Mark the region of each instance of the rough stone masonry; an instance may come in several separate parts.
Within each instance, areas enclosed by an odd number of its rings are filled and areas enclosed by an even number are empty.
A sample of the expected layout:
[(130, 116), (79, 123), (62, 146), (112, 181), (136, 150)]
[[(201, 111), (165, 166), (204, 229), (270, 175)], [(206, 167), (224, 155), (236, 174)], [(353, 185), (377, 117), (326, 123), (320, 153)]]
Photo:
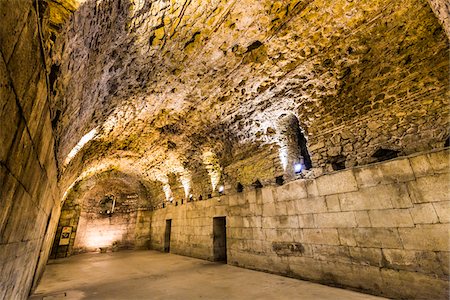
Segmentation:
[[(448, 290), (448, 189), (449, 85), (449, 3), (444, 0), (336, 0), (225, 1), (217, 0), (0, 0), (0, 299), (25, 299), (37, 284), (51, 253), (56, 256), (97, 249), (152, 248), (163, 249), (164, 224), (169, 217), (173, 219), (172, 251), (211, 260), (212, 217), (227, 216), (228, 260), (231, 264), (337, 285), (397, 298), (444, 298)], [(55, 248), (63, 226), (74, 228), (67, 251)], [(102, 214), (107, 195), (114, 196), (117, 212)]]

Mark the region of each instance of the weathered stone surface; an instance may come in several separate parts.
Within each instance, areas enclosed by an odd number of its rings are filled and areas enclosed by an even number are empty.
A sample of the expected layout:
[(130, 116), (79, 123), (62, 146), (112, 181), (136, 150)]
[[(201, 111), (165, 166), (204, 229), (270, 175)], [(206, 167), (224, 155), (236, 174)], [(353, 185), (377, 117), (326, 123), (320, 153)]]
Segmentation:
[(371, 223), (373, 227), (414, 227), (414, 223), (412, 218), (408, 209), (388, 209), (386, 210), (372, 210), (368, 211)]
[(443, 174), (432, 176), (423, 177), (416, 179), (416, 182), (408, 182), (408, 189), (410, 192), (411, 197), (414, 203), (423, 203), (430, 202), (447, 201), (450, 197), (450, 176), (447, 172), (447, 174)]
[(450, 223), (450, 201), (445, 201), (443, 202), (434, 202), (433, 205), (436, 212), (438, 216), (440, 224), (441, 223)]
[(412, 208), (410, 208), (410, 212), (412, 217), (415, 224), (421, 224), (438, 223), (438, 217), (436, 214), (434, 207), (432, 203), (427, 203), (425, 204), (417, 204)]
[(431, 227), (419, 228), (399, 228), (399, 233), (401, 237), (403, 246), (405, 249), (412, 250), (420, 250), (443, 251), (449, 251), (449, 240), (448, 229), (447, 225), (431, 225)]
[(319, 195), (327, 195), (348, 192), (357, 191), (357, 186), (356, 181), (352, 171), (351, 170), (345, 171), (319, 177), (317, 180), (317, 184)]

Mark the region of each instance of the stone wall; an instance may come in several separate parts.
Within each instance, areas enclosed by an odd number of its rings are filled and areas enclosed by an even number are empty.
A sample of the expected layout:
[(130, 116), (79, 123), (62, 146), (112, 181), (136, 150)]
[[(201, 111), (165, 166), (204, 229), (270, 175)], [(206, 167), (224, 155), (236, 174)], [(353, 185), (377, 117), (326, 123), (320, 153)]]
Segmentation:
[[(149, 244), (151, 219), (150, 212), (152, 208), (152, 198), (147, 192), (147, 188), (135, 177), (115, 170), (111, 170), (87, 178), (75, 184), (64, 200), (60, 218), (53, 245), (51, 258), (59, 258), (69, 256), (77, 253), (104, 250), (114, 251), (122, 249), (147, 249)], [(69, 245), (59, 245), (62, 230), (64, 226), (71, 226), (72, 230)], [(108, 213), (112, 208), (114, 198), (114, 213)]]
[[(203, 161), (205, 151), (213, 152), (217, 157), (224, 184), (234, 190), (237, 182), (249, 186), (256, 180), (263, 182), (274, 181), (276, 176), (290, 174), (293, 164), (280, 162), (279, 156), (294, 160), (298, 150), (289, 146), (284, 118), (289, 115), (295, 116), (308, 142), (313, 168), (320, 172), (331, 172), (335, 161), (348, 168), (376, 162), (374, 154), (381, 149), (398, 151), (400, 156), (441, 148), (449, 135), (448, 116), (448, 82), (449, 54), (448, 39), (441, 24), (426, 0), (336, 1), (313, 0), (251, 1), (155, 1), (106, 0), (83, 2), (56, 43), (52, 63), (59, 72), (54, 84), (53, 110), (60, 113), (56, 121), (58, 136), (58, 161), (62, 163), (84, 135), (96, 128), (99, 134), (71, 162), (61, 178), (66, 189), (81, 173), (103, 165), (110, 165), (123, 170), (130, 168), (148, 181), (161, 181), (160, 194), (169, 183), (175, 193), (181, 179), (191, 175), (192, 194), (197, 197), (212, 193)], [(167, 179), (173, 176), (177, 177), (172, 186)], [(183, 192), (175, 198), (185, 197)]]
[(171, 252), (209, 260), (213, 260), (213, 216), (227, 216), (227, 248), (229, 264), (335, 285), (394, 298), (423, 299), (448, 299), (449, 250), (448, 225), (450, 221), (450, 206), (449, 149), (326, 174), (313, 180), (297, 180), (279, 187), (271, 186), (177, 206), (172, 206), (152, 212), (152, 248), (162, 250), (164, 243), (165, 220), (172, 219)]
[(37, 281), (45, 266), (59, 215), (59, 204), (57, 182), (57, 173), (48, 97), (47, 75), (40, 37), (38, 13), (34, 6), (35, 2), (30, 0), (17, 0), (11, 1), (1, 0), (0, 5), (0, 299), (26, 299), (33, 283)]

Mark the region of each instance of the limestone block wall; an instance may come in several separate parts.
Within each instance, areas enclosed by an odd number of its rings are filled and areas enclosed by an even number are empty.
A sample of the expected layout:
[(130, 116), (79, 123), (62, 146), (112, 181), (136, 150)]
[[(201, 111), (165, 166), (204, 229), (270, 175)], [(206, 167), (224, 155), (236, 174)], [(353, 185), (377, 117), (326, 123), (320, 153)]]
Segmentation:
[(213, 216), (227, 216), (227, 251), (229, 264), (345, 287), (394, 298), (423, 299), (448, 299), (449, 240), (450, 204), (449, 149), (336, 172), (319, 177), (313, 180), (297, 180), (281, 186), (268, 186), (263, 188), (165, 208), (153, 212), (152, 225), (152, 248), (162, 250), (164, 243), (165, 221), (172, 218), (171, 252), (211, 260), (213, 256)]
[(33, 283), (37, 281), (45, 265), (56, 225), (59, 217), (59, 204), (57, 182), (57, 171), (54, 152), (54, 141), (47, 95), (47, 78), (40, 40), (38, 16), (33, 0), (15, 0), (13, 1), (0, 1), (0, 299), (26, 299)]

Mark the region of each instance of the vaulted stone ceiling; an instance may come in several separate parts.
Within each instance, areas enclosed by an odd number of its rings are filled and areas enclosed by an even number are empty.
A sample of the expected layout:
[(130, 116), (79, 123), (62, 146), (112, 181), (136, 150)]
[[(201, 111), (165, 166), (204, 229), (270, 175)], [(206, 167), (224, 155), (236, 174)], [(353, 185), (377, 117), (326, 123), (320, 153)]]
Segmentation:
[[(424, 0), (334, 1), (311, 0), (257, 1), (206, 1), (104, 0), (76, 2), (49, 0), (42, 10), (47, 29), (45, 38), (51, 60), (47, 61), (52, 92), (52, 111), (61, 183), (64, 191), (76, 180), (114, 168), (137, 177), (168, 197), (179, 188), (181, 197), (193, 191), (197, 195), (210, 193), (220, 183), (230, 188), (238, 182), (248, 185), (255, 181), (272, 182), (276, 176), (294, 176), (292, 163), (300, 158), (292, 146), (289, 128), (283, 125), (286, 118), (295, 117), (308, 140), (313, 168), (302, 176), (313, 176), (331, 170), (332, 159), (344, 158), (346, 168), (376, 161), (372, 156), (379, 148), (395, 150), (404, 155), (441, 146), (448, 135), (448, 38), (428, 3)], [(440, 1), (432, 4), (439, 13)], [(84, 148), (79, 142), (87, 133)]]

